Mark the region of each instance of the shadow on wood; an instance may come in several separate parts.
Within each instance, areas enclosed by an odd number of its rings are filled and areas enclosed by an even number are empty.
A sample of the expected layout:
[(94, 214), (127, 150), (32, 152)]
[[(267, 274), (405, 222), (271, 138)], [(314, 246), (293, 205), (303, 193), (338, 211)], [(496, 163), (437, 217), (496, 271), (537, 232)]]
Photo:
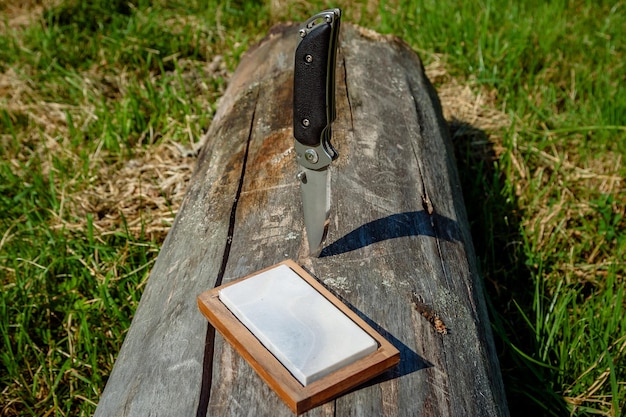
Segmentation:
[[(372, 244), (386, 240), (396, 238), (422, 235), (436, 237), (450, 241), (459, 241), (459, 236), (448, 235), (448, 232), (455, 233), (457, 229), (452, 225), (448, 225), (452, 220), (440, 216), (436, 213), (429, 215), (425, 210), (417, 211), (393, 214), (367, 223), (361, 226), (338, 239), (322, 249), (320, 257), (332, 256), (359, 249)], [(431, 221), (431, 216), (439, 217), (437, 223), (445, 225), (444, 230), (437, 235), (430, 233), (434, 232)]]
[[(337, 119), (333, 127), (333, 144), (340, 156), (332, 166), (332, 211), (328, 243), (320, 258), (309, 258), (306, 245), (292, 135), (293, 54), (298, 38), (296, 26), (280, 26), (245, 55), (231, 81), (208, 132), (189, 191), (159, 255), (129, 331), (96, 412), (96, 416), (164, 415), (265, 416), (291, 416), (291, 412), (236, 352), (206, 322), (194, 303), (199, 293), (290, 258), (297, 261), (401, 351), (401, 363), (397, 369), (305, 414), (309, 416), (505, 416), (509, 415), (449, 136), (435, 91), (426, 78), (419, 58), (403, 41), (344, 24), (340, 40), (337, 79)], [(442, 335), (416, 309), (410, 298), (414, 290), (452, 331)]]

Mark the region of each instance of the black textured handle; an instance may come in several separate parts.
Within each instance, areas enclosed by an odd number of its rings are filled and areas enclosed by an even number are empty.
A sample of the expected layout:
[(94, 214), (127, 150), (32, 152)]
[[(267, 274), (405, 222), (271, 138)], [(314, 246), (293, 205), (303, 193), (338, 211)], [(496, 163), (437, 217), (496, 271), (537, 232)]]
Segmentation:
[(322, 131), (330, 122), (327, 118), (327, 86), (329, 50), (331, 39), (332, 27), (328, 24), (322, 23), (314, 30), (310, 31), (301, 41), (296, 50), (295, 56), (293, 109), (294, 119), (294, 136), (297, 141), (308, 146), (316, 146), (320, 144)]

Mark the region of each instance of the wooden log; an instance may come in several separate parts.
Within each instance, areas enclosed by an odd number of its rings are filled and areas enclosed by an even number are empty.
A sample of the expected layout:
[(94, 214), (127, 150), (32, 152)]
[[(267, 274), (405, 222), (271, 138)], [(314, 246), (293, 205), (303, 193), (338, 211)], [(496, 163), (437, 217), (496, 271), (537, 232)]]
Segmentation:
[[(337, 114), (332, 141), (341, 156), (332, 166), (332, 218), (327, 244), (319, 258), (308, 257), (291, 127), (293, 56), (298, 36), (295, 26), (280, 26), (244, 56), (225, 94), (208, 133), (187, 195), (160, 253), (131, 326), (98, 407), (95, 416), (157, 415), (162, 416), (289, 416), (293, 414), (247, 364), (204, 319), (196, 305), (197, 294), (292, 257), (401, 351), (399, 366), (351, 392), (306, 413), (312, 416), (507, 416), (508, 411), (449, 136), (436, 94), (426, 77), (418, 56), (402, 41), (344, 24), (340, 40), (337, 75)], [(418, 304), (412, 301), (412, 292), (418, 293)]]

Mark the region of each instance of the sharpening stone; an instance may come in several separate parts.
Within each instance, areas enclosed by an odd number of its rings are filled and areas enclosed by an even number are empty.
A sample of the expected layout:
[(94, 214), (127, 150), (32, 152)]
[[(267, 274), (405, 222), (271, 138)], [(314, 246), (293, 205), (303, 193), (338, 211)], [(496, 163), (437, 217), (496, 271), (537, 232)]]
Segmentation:
[(285, 265), (280, 265), (250, 278), (224, 288), (219, 291), (219, 299), (288, 370), (300, 383), (304, 386), (364, 357), (377, 350), (378, 345), (375, 340), (290, 268)]

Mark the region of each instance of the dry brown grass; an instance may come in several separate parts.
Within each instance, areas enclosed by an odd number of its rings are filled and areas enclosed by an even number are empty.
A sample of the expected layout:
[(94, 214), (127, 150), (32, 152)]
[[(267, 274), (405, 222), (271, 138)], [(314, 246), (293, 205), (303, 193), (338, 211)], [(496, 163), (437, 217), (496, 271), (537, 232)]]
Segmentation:
[[(611, 396), (601, 393), (602, 391), (606, 392), (606, 387), (610, 384), (609, 380), (611, 375), (611, 371), (608, 367), (604, 368), (599, 368), (605, 359), (606, 353), (602, 353), (597, 359), (595, 363), (579, 375), (577, 379), (566, 388), (563, 395), (566, 402), (568, 402), (572, 407), (571, 415), (575, 415), (577, 410), (583, 406), (607, 410), (603, 415), (614, 417), (618, 416), (619, 410), (615, 410), (611, 400)], [(619, 338), (607, 349), (607, 353), (611, 354), (615, 363), (626, 355), (626, 335)], [(578, 385), (583, 378), (590, 374), (594, 374), (598, 376), (594, 380), (582, 393), (576, 395), (572, 392), (574, 387)], [(618, 381), (619, 386), (626, 387), (626, 381)]]
[[(429, 54), (430, 62), (425, 68), (427, 76), (436, 85), (438, 94), (442, 105), (445, 119), (452, 123), (457, 121), (466, 123), (489, 134), (491, 138), (500, 137), (503, 129), (507, 129), (511, 123), (511, 118), (497, 107), (496, 100), (496, 91), (474, 85), (471, 80), (460, 80), (452, 77), (445, 63), (445, 57), (434, 54)], [(501, 151), (501, 143), (496, 145)]]
[(105, 158), (95, 163), (94, 175), (85, 189), (67, 196), (66, 208), (68, 212), (64, 221), (59, 221), (58, 227), (74, 230), (85, 230), (88, 215), (93, 215), (93, 226), (101, 236), (112, 233), (125, 223), (129, 232), (136, 237), (142, 235), (147, 239), (159, 242), (163, 240), (171, 225), (181, 203), (195, 165), (195, 154), (175, 143), (169, 140), (148, 147), (139, 149), (133, 158), (120, 164), (110, 165), (103, 162)]
[(18, 1), (10, 0), (2, 0), (0, 3), (0, 14), (2, 14), (4, 18), (0, 20), (0, 32), (5, 32), (9, 30), (13, 30), (23, 28), (28, 26), (40, 18), (45, 7), (49, 7), (59, 3), (57, 0), (22, 0)]
[[(66, 228), (70, 230), (86, 230), (87, 215), (93, 215), (93, 224), (97, 232), (104, 234), (112, 233), (120, 227), (124, 218), (129, 231), (137, 237), (142, 233), (151, 240), (162, 241), (183, 198), (186, 185), (195, 165), (195, 149), (188, 149), (167, 138), (152, 145), (134, 148), (132, 159), (123, 160), (107, 151), (99, 149), (89, 157), (89, 178), (77, 176), (68, 181), (53, 175), (57, 195), (62, 196), (61, 210), (56, 214), (54, 228)], [(25, 96), (32, 99), (28, 85), (14, 78), (10, 81), (12, 101), (7, 110), (25, 115), (31, 122), (25, 135), (31, 138), (33, 146), (23, 148), (11, 161), (17, 173), (29, 168), (28, 161), (35, 157), (40, 160), (42, 173), (47, 176), (55, 170), (54, 161), (61, 160), (79, 167), (84, 163), (81, 156), (68, 145), (68, 129), (65, 111), (75, 113), (74, 119), (87, 123), (93, 117), (92, 106), (87, 104), (77, 107), (42, 101), (30, 104), (21, 99)], [(12, 75), (4, 73), (0, 79), (5, 80)]]
[[(198, 150), (198, 138), (189, 130), (188, 145), (183, 146), (169, 136), (163, 136), (159, 141), (147, 137), (143, 147), (140, 140), (134, 148), (125, 152), (111, 152), (102, 148), (102, 141), (88, 157), (88, 173), (85, 178), (77, 169), (74, 178), (67, 179), (60, 175), (52, 175), (56, 194), (62, 197), (60, 210), (53, 214), (52, 227), (70, 230), (86, 230), (89, 216), (97, 234), (105, 235), (114, 233), (125, 224), (131, 234), (159, 242), (163, 240), (181, 203), (195, 164), (195, 156)], [(46, 100), (28, 76), (29, 67), (22, 67), (20, 75), (11, 67), (0, 74), (0, 104), (11, 117), (27, 120), (27, 125), (18, 133), (20, 141), (30, 146), (21, 146), (12, 156), (11, 162), (17, 175), (23, 176), (30, 167), (30, 161), (37, 160), (44, 175), (56, 174), (55, 161), (64, 161), (65, 165), (80, 167), (85, 163), (79, 149), (71, 145), (67, 114), (71, 115), (73, 122), (79, 129), (83, 129), (97, 118), (94, 102), (103, 98), (115, 100), (125, 95), (133, 76), (125, 70), (112, 75), (106, 66), (94, 65), (78, 81), (84, 91), (84, 99), (79, 105), (69, 105)], [(215, 55), (212, 61), (200, 66), (180, 60), (180, 78), (187, 89), (200, 97), (206, 96), (205, 106), (208, 112), (211, 105), (204, 80), (220, 77), (227, 80), (228, 74), (221, 55)], [(51, 2), (33, 1), (16, 5), (12, 3), (2, 4), (7, 18), (2, 30), (26, 26), (39, 18), (45, 5)], [(1, 135), (2, 144), (11, 142), (10, 135)]]

